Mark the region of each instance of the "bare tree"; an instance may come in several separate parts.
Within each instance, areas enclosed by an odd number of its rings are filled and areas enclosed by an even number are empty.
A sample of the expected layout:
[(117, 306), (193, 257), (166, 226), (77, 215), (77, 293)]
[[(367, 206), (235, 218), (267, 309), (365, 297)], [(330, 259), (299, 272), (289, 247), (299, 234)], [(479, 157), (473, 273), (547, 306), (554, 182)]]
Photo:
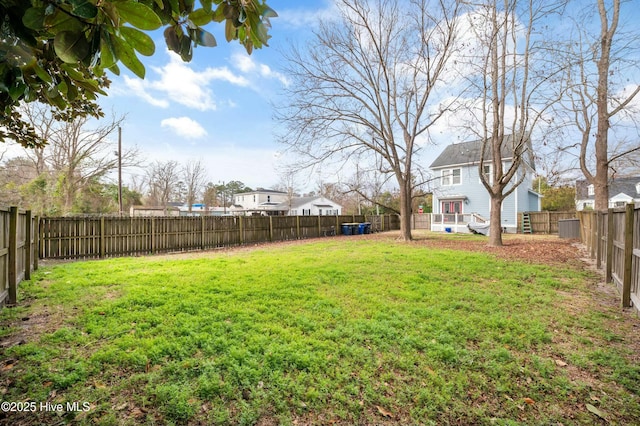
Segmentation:
[(182, 169), (182, 179), (185, 185), (186, 193), (186, 201), (189, 213), (192, 211), (192, 206), (201, 194), (207, 179), (207, 172), (200, 160), (190, 160)]
[[(68, 121), (57, 121), (47, 106), (32, 104), (24, 107), (23, 115), (32, 125), (39, 137), (48, 142), (45, 147), (26, 150), (27, 156), (31, 159), (37, 177), (46, 175), (49, 186), (53, 186), (61, 201), (60, 212), (64, 214), (72, 212), (74, 208), (74, 203), (82, 192), (117, 168), (118, 158), (114, 153), (118, 146), (112, 136), (125, 117), (113, 118), (105, 124), (95, 127), (88, 117), (81, 117)], [(138, 165), (138, 151), (134, 148), (128, 148), (122, 155), (122, 167)]]
[(173, 198), (178, 193), (178, 189), (180, 182), (180, 166), (177, 161), (171, 160), (164, 162), (156, 161), (150, 164), (147, 170), (146, 178), (148, 187), (148, 198), (147, 203), (165, 208), (166, 215), (166, 209)]
[[(631, 23), (633, 30), (625, 33), (620, 25), (623, 14), (622, 5), (626, 3), (631, 9), (635, 6), (632, 2), (596, 0), (596, 6), (590, 5), (575, 18), (575, 32), (565, 45), (563, 60), (569, 65), (566, 75), (566, 90), (562, 107), (557, 114), (564, 119), (563, 123), (578, 133), (579, 142), (575, 144), (564, 142), (560, 148), (569, 153), (573, 147), (578, 148), (577, 156), (580, 169), (589, 183), (594, 186), (596, 211), (608, 209), (609, 190), (609, 178), (629, 165), (633, 170), (640, 148), (638, 141), (638, 124), (634, 119), (632, 102), (640, 92), (638, 81), (640, 62), (637, 58), (640, 47), (640, 35), (635, 22)], [(616, 126), (618, 133), (610, 144), (610, 130)], [(593, 27), (589, 22), (599, 22)], [(625, 121), (629, 124), (625, 130)]]
[(482, 143), (477, 160), (480, 179), (490, 196), (490, 230), (489, 245), (502, 246), (502, 204), (505, 198), (514, 192), (528, 174), (533, 172), (532, 133), (544, 123), (545, 113), (558, 100), (557, 93), (548, 90), (549, 84), (559, 73), (558, 67), (544, 60), (542, 53), (542, 39), (534, 30), (543, 24), (543, 20), (551, 16), (561, 8), (564, 3), (544, 0), (489, 0), (474, 4), (474, 11), (468, 15), (468, 24), (474, 36), (471, 48), (465, 62), (470, 87), (469, 92), (475, 95), (468, 110), (470, 119), (469, 127)]
[(368, 153), (381, 159), (379, 171), (394, 176), (400, 189), (401, 205), (401, 234), (406, 241), (411, 239), (410, 221), (412, 193), (417, 165), (413, 159), (423, 146), (430, 141), (429, 131), (449, 107), (436, 95), (445, 91), (444, 77), (455, 46), (456, 26), (460, 5), (458, 1), (432, 0), (339, 0), (339, 20), (321, 23), (312, 40), (305, 46), (293, 48), (287, 58), (288, 70), (293, 82), (286, 90), (287, 105), (278, 112), (278, 119), (286, 125), (287, 133), (280, 139), (305, 160), (301, 166), (308, 167), (327, 161), (347, 162), (350, 158)]

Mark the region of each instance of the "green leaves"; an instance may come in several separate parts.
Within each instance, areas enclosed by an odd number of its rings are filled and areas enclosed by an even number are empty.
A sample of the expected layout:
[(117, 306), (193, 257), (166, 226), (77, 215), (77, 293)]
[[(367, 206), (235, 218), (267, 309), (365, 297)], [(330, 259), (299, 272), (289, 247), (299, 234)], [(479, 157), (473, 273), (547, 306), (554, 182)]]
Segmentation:
[(162, 26), (162, 22), (156, 13), (150, 8), (144, 4), (131, 1), (126, 1), (124, 2), (115, 2), (113, 3), (121, 18), (135, 27), (144, 30), (156, 30)]
[(141, 54), (147, 56), (152, 56), (155, 52), (155, 45), (153, 41), (150, 36), (145, 33), (134, 28), (128, 27), (122, 27), (120, 30), (121, 34), (128, 44), (136, 50)]
[(35, 30), (40, 30), (44, 29), (45, 9), (40, 7), (34, 7), (27, 9), (22, 19), (24, 25), (28, 28)]
[(93, 4), (87, 0), (67, 0), (72, 6), (71, 13), (76, 16), (86, 19), (92, 19), (96, 17), (98, 13), (98, 8)]
[(67, 63), (76, 63), (83, 60), (89, 52), (89, 44), (81, 33), (70, 31), (62, 31), (57, 34), (54, 39), (54, 47), (56, 55), (63, 61)]
[(225, 38), (229, 41), (238, 40), (248, 52), (266, 45), (268, 40), (269, 19), (278, 15), (261, 0), (231, 1), (213, 0), (0, 0), (5, 18), (2, 25), (3, 59), (0, 63), (0, 102), (3, 106), (4, 119), (0, 116), (0, 138), (7, 134), (27, 146), (43, 144), (34, 135), (31, 128), (20, 120), (13, 110), (22, 102), (42, 101), (58, 109), (58, 113), (70, 116), (86, 114), (99, 114), (99, 109), (93, 102), (98, 95), (105, 95), (109, 81), (104, 75), (105, 69), (119, 75), (121, 63), (139, 77), (144, 78), (145, 68), (137, 55), (151, 56), (156, 51), (153, 39), (145, 32), (153, 31), (165, 26), (164, 37), (168, 48), (179, 54), (184, 61), (190, 61), (196, 46), (215, 47), (218, 41), (206, 27), (213, 22), (225, 24)]
[(117, 37), (113, 37), (112, 39), (115, 52), (115, 56), (130, 70), (137, 76), (141, 78), (144, 78), (146, 72), (144, 66), (137, 57), (132, 47), (128, 43), (121, 39)]

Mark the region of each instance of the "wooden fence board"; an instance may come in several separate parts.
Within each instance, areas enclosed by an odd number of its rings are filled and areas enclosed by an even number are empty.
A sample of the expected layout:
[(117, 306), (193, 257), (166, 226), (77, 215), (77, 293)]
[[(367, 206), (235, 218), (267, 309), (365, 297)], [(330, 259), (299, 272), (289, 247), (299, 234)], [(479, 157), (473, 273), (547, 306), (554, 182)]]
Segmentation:
[(374, 216), (344, 215), (342, 216), (240, 216), (218, 217), (213, 216), (199, 217), (109, 217), (77, 218), (41, 218), (39, 225), (39, 250), (40, 258), (54, 258), (75, 259), (113, 257), (208, 249), (266, 242), (313, 238), (340, 234), (342, 223), (357, 223), (370, 222), (376, 231), (399, 229), (399, 219), (395, 216)]
[(37, 269), (36, 255), (37, 239), (34, 239), (33, 232), (36, 227), (37, 218), (32, 217), (30, 211), (22, 211), (15, 207), (9, 208), (0, 208), (0, 305), (13, 305), (17, 303), (17, 293), (19, 284), (22, 280), (30, 279), (30, 273), (32, 269)]
[[(592, 258), (596, 259), (600, 258), (605, 261), (606, 274), (606, 281), (614, 283), (620, 295), (622, 307), (634, 306), (639, 311), (640, 309), (640, 209), (630, 204), (626, 209), (609, 209), (606, 213), (588, 212), (578, 212), (581, 224), (581, 240), (586, 246)], [(598, 264), (599, 269), (604, 265)]]

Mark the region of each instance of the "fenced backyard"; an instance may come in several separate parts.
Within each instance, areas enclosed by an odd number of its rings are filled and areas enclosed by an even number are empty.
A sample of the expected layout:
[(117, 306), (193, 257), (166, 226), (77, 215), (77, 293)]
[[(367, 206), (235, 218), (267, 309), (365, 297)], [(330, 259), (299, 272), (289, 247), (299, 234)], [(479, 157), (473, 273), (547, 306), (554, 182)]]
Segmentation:
[(339, 216), (248, 216), (221, 217), (208, 216), (192, 217), (98, 217), (76, 218), (44, 218), (40, 220), (39, 253), (40, 259), (80, 259), (118, 257), (196, 250), (203, 250), (252, 244), (340, 235), (343, 223), (371, 223), (370, 229), (374, 232), (399, 229), (399, 218), (393, 215), (375, 216), (343, 215)]
[(90, 259), (132, 256), (221, 248), (271, 242), (315, 238), (342, 234), (343, 223), (369, 223), (368, 231), (377, 232), (399, 229), (399, 218), (394, 215), (366, 216), (360, 215), (325, 216), (254, 216), (216, 217), (212, 216), (186, 217), (54, 217), (41, 218), (32, 217), (32, 212), (11, 208), (0, 208), (0, 305), (14, 305), (17, 300), (18, 283), (30, 279), (31, 271), (38, 269), (38, 259)]
[(38, 234), (38, 219), (33, 217), (30, 211), (22, 211), (15, 207), (9, 208), (0, 208), (0, 306), (5, 304), (12, 305), (17, 302), (17, 287), (19, 282), (25, 279), (30, 279), (31, 270), (36, 270), (38, 266), (37, 249), (37, 239), (33, 237)]
[(597, 268), (604, 269), (606, 281), (614, 283), (618, 289), (622, 307), (634, 307), (640, 311), (640, 209), (629, 203), (625, 209), (610, 209), (606, 212), (579, 212), (581, 241), (585, 244), (592, 259), (596, 261)]

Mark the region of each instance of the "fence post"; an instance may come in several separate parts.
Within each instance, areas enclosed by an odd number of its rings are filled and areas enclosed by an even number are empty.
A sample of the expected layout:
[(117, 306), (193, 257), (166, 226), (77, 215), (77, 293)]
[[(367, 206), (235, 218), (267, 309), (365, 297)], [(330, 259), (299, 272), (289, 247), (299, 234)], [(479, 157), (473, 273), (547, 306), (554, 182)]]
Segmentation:
[(322, 216), (318, 215), (318, 237), (322, 236), (321, 225), (321, 217)]
[(151, 246), (150, 249), (151, 255), (155, 253), (156, 240), (155, 233), (155, 219), (152, 215), (151, 219), (150, 230), (151, 235), (150, 236), (150, 242)]
[(34, 245), (32, 254), (33, 256), (33, 269), (34, 271), (38, 270), (39, 248), (40, 237), (39, 226), (39, 222), (40, 218), (36, 215), (33, 219), (33, 229), (32, 227), (33, 243)]
[(201, 214), (201, 238), (201, 250), (205, 250), (205, 218), (203, 214)]
[(9, 234), (8, 269), (8, 294), (7, 305), (14, 306), (17, 302), (17, 230), (18, 208), (14, 206), (10, 208)]
[(625, 218), (625, 234), (624, 265), (624, 269), (622, 291), (622, 307), (630, 307), (631, 305), (630, 293), (631, 289), (632, 268), (633, 254), (633, 236), (634, 214), (634, 203), (628, 203), (626, 207)]
[(614, 233), (613, 229), (614, 225), (614, 212), (613, 208), (609, 208), (607, 215), (607, 237), (606, 268), (605, 279), (607, 283), (612, 283), (612, 274), (613, 252), (613, 247)]
[(550, 235), (551, 223), (550, 215), (549, 211), (545, 211), (546, 221), (545, 225), (546, 231), (547, 236), (549, 233)]
[(99, 258), (104, 258), (105, 256), (106, 243), (105, 238), (105, 218), (103, 215), (100, 219), (100, 249)]
[(296, 215), (296, 235), (297, 239), (300, 239), (300, 216)]
[(240, 245), (243, 245), (244, 243), (244, 237), (243, 232), (244, 234), (243, 225), (243, 216), (239, 215), (241, 216), (238, 216), (239, 220), (239, 241)]
[(596, 242), (595, 240), (596, 246), (596, 267), (601, 270), (602, 267), (602, 243), (601, 245), (603, 226), (603, 215), (601, 211), (598, 211), (595, 216), (596, 220)]
[[(593, 260), (596, 256), (596, 247), (595, 243), (597, 235), (597, 221), (596, 212), (591, 212), (590, 217), (591, 232), (590, 233), (590, 241), (591, 245), (590, 250), (590, 256)], [(594, 222), (595, 220), (596, 224), (594, 226)]]
[(31, 210), (27, 210), (25, 216), (26, 223), (25, 226), (25, 242), (24, 246), (25, 256), (25, 263), (24, 280), (31, 280), (31, 272), (32, 250), (32, 246), (31, 242), (32, 234), (32, 214)]
[(269, 241), (272, 242), (273, 242), (273, 216), (269, 215)]

